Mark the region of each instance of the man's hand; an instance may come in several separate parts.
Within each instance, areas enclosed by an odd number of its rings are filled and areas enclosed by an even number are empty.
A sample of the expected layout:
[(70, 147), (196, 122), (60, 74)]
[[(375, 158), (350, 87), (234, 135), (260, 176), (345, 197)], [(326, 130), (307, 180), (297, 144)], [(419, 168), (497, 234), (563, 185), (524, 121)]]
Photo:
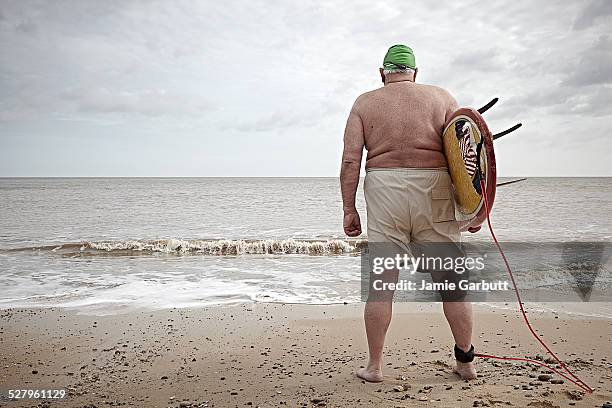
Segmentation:
[(350, 237), (354, 237), (358, 236), (362, 233), (361, 228), (360, 218), (358, 212), (345, 212), (344, 216), (343, 225), (344, 231), (346, 235)]

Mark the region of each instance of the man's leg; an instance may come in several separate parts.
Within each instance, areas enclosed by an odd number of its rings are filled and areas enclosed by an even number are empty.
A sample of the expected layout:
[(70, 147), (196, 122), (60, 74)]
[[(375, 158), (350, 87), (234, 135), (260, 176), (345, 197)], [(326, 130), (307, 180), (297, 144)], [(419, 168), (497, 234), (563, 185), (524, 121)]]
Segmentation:
[[(374, 291), (370, 285), (370, 292), (364, 310), (364, 319), (369, 351), (369, 357), (367, 366), (358, 370), (355, 375), (365, 380), (372, 382), (379, 382), (383, 380), (382, 367), (382, 360), (384, 344), (387, 331), (391, 321), (392, 313), (393, 296), (394, 292), (389, 290), (383, 291)], [(379, 279), (384, 282), (397, 282), (398, 276), (398, 271), (387, 271), (383, 274), (374, 278)]]
[[(368, 171), (364, 183), (364, 191), (367, 213), (367, 230), (369, 259), (370, 263), (377, 258), (392, 258), (397, 254), (404, 253), (407, 249), (405, 242), (410, 242), (410, 215), (406, 203), (405, 190), (405, 184), (398, 172), (390, 170)], [(362, 270), (363, 278), (368, 278), (367, 300), (364, 310), (364, 319), (369, 351), (369, 359), (366, 367), (356, 371), (357, 376), (367, 381), (378, 382), (383, 381), (382, 366), (382, 358), (385, 338), (391, 319), (394, 290), (375, 290), (372, 283), (377, 280), (387, 283), (397, 283), (399, 274), (398, 270), (394, 269), (386, 270), (380, 274), (374, 274), (373, 263), (368, 270)]]
[[(452, 332), (456, 345), (465, 352), (469, 351), (472, 344), (471, 340), (472, 334), (473, 321), (472, 306), (470, 302), (460, 301), (456, 302), (444, 302), (443, 307), (444, 313)], [(473, 362), (465, 363), (457, 361), (457, 365), (455, 372), (463, 379), (467, 380), (476, 378), (476, 373)]]
[[(459, 252), (450, 257), (463, 256), (461, 249), (458, 245), (461, 241), (459, 226), (455, 219), (455, 205), (453, 197), (452, 181), (449, 174), (445, 171), (440, 171), (427, 180), (424, 186), (429, 190), (429, 194), (420, 196), (423, 201), (417, 202), (411, 209), (417, 224), (413, 226), (413, 242), (428, 246), (426, 249), (436, 252), (441, 249), (444, 253), (453, 250), (453, 244)], [(471, 304), (461, 297), (465, 295), (457, 289), (448, 293), (441, 293), (443, 301), (443, 310), (452, 332), (457, 347), (467, 353), (471, 348), (471, 343), (473, 320)], [(472, 362), (464, 363), (457, 361), (456, 373), (464, 380), (476, 378), (476, 373)], [(447, 277), (449, 282), (456, 282), (459, 277), (453, 270), (451, 277), (444, 273), (438, 275), (432, 272), (432, 280), (437, 281), (443, 281)], [(419, 211), (422, 216), (416, 217)], [(445, 299), (445, 295), (451, 297)]]
[(392, 314), (392, 302), (367, 301), (364, 311), (364, 318), (368, 343), (369, 357), (367, 367), (357, 370), (357, 376), (371, 382), (379, 382), (383, 380), (382, 367), (382, 357), (386, 333), (390, 323)]

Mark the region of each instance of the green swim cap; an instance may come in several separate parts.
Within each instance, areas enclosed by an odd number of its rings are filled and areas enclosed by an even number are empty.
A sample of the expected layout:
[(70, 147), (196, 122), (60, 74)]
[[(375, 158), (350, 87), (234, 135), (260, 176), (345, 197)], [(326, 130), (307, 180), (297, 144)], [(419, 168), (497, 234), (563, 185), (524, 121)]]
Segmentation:
[(408, 68), (415, 69), (416, 67), (414, 54), (412, 49), (406, 45), (398, 44), (390, 47), (386, 54), (384, 58), (383, 64), (383, 68), (388, 69), (398, 69)]

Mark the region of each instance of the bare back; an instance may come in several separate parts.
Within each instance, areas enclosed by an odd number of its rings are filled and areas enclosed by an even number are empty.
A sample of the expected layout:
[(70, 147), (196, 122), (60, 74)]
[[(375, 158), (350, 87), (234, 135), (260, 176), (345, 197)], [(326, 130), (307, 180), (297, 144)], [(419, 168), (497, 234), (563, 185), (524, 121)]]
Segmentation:
[(362, 126), (364, 144), (367, 151), (366, 168), (385, 168), (394, 167), (423, 168), (446, 167), (446, 162), (443, 152), (441, 137), (446, 120), (457, 107), (457, 103), (448, 92), (438, 87), (415, 83), (408, 80), (397, 80), (389, 79), (384, 87), (363, 94), (356, 100), (351, 113), (359, 116)]

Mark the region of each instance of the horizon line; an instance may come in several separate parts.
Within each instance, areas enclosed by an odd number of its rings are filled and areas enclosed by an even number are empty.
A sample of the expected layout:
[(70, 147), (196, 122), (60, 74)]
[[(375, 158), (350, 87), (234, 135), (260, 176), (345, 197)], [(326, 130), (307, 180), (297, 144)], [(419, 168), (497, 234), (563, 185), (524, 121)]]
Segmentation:
[[(339, 178), (339, 176), (0, 176), (0, 179), (154, 179), (203, 178), (251, 178), (255, 179), (260, 178), (329, 178)], [(612, 174), (610, 175), (530, 175), (532, 176), (524, 175), (498, 176), (498, 178), (576, 178), (611, 178)], [(360, 175), (361, 179), (366, 175)]]

